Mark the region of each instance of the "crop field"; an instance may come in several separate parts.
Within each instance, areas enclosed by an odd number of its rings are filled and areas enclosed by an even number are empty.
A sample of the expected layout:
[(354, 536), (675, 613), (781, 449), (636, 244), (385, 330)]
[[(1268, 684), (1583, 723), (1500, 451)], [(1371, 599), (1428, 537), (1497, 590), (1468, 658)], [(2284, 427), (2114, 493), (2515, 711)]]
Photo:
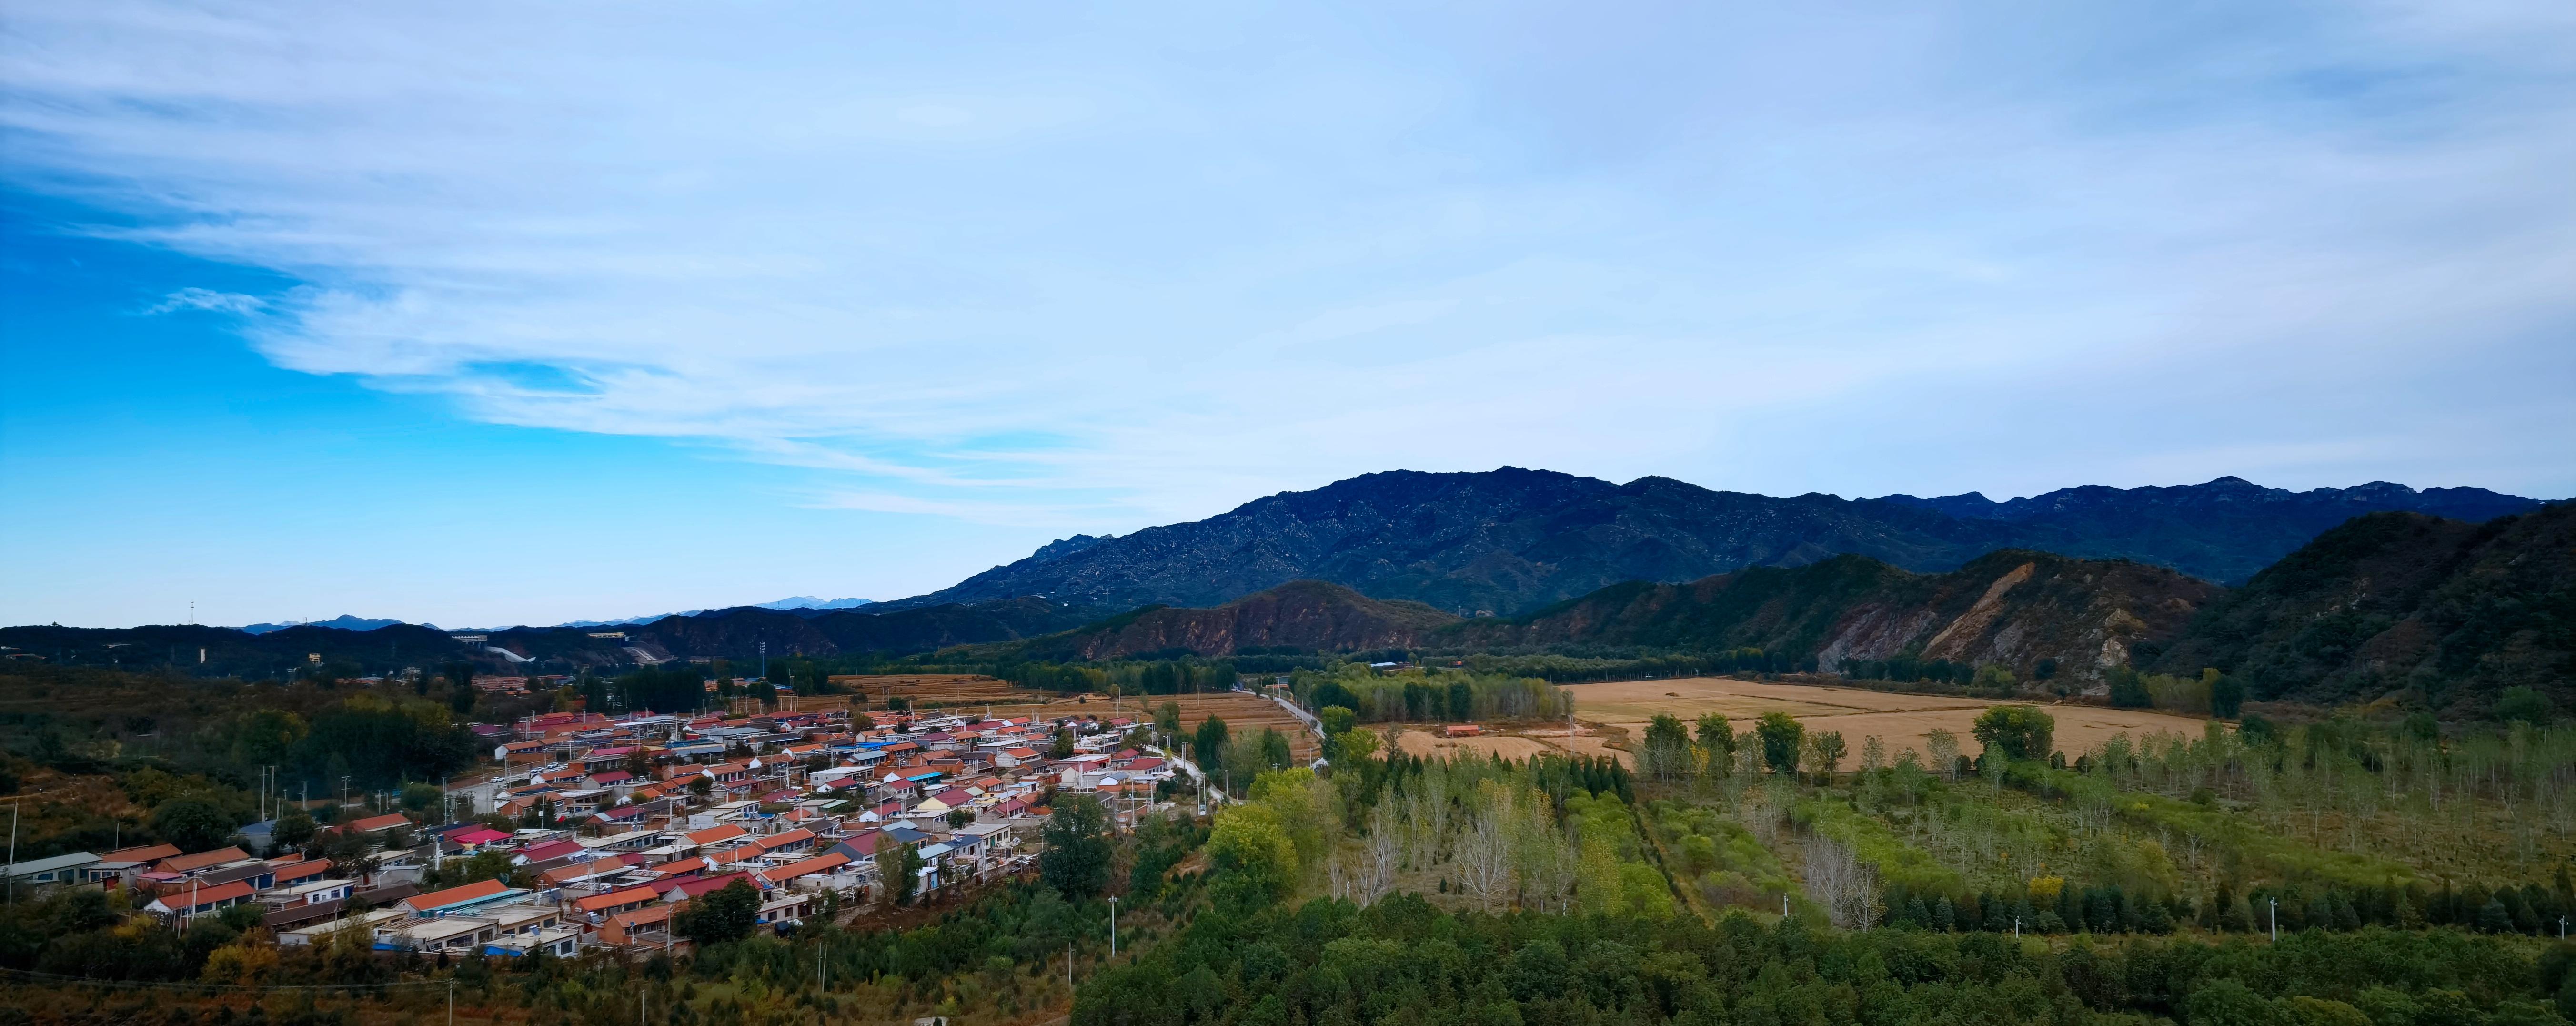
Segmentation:
[(1496, 734), (1454, 739), (1440, 737), (1438, 724), (1409, 726), (1396, 736), (1397, 745), (1408, 754), (1420, 757), (1451, 758), (1461, 756), (1482, 757), (1497, 753), (1507, 759), (1522, 760), (1563, 749), (1538, 738), (1511, 734)]
[[(1199, 694), (1151, 695), (1120, 699), (1116, 704), (1121, 714), (1148, 717), (1166, 701), (1179, 704), (1184, 731), (1191, 730), (1212, 715), (1225, 721), (1231, 736), (1238, 738), (1257, 733), (1266, 726), (1288, 736), (1293, 756), (1300, 765), (1320, 756), (1320, 743), (1297, 718), (1270, 700), (1237, 691)], [(1090, 705), (1099, 706), (1102, 700), (1095, 699)]]
[(1040, 693), (1014, 687), (1008, 682), (984, 675), (968, 674), (911, 674), (907, 675), (835, 675), (829, 678), (831, 684), (852, 690), (871, 708), (882, 708), (888, 695), (908, 700), (916, 708), (982, 704), (1031, 703), (1033, 699), (1042, 699)]
[[(1953, 696), (1908, 694), (1814, 685), (1768, 683), (1727, 678), (1682, 678), (1569, 685), (1579, 719), (1624, 731), (1632, 738), (1641, 737), (1648, 721), (1656, 714), (1670, 714), (1688, 722), (1709, 711), (1726, 715), (1740, 732), (1750, 728), (1750, 721), (1772, 711), (1788, 712), (1814, 731), (1840, 731), (1855, 748), (1864, 737), (1880, 737), (1890, 753), (1926, 750), (1926, 736), (1936, 728), (1958, 736), (1963, 754), (1976, 755), (1979, 749), (1969, 732), (1975, 717), (1991, 706), (2009, 703)], [(2046, 706), (2056, 723), (2057, 746), (2072, 754), (2092, 749), (2123, 733), (2138, 739), (2161, 732), (2197, 737), (2207, 720), (2150, 711), (2075, 705)]]

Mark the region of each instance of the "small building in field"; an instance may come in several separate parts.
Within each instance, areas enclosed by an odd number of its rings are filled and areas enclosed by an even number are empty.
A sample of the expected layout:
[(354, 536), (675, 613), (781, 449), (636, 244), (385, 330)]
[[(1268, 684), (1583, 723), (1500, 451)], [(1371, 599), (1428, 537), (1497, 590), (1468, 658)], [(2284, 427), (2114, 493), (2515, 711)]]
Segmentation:
[(1448, 724), (1443, 727), (1443, 737), (1452, 738), (1472, 737), (1482, 735), (1481, 725), (1470, 723), (1465, 724)]

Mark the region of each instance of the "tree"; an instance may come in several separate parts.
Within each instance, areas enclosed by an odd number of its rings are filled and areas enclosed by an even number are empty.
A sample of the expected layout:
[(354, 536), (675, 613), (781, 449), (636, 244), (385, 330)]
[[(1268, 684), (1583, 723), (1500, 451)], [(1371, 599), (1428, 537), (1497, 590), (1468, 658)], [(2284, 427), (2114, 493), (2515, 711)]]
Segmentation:
[(1829, 783), (1837, 771), (1839, 763), (1848, 753), (1844, 736), (1838, 731), (1819, 732), (1807, 740), (1807, 753)]
[(1207, 844), (1214, 889), (1222, 902), (1247, 909), (1264, 907), (1287, 896), (1298, 876), (1298, 858), (1293, 841), (1268, 806), (1256, 804), (1230, 808), (1219, 814)]
[(300, 848), (315, 835), (317, 828), (316, 823), (306, 811), (299, 807), (291, 807), (276, 819), (272, 836), (276, 844), (285, 848)]
[(891, 902), (896, 905), (908, 904), (917, 891), (920, 871), (924, 865), (915, 846), (908, 844), (881, 844), (875, 853), (874, 857)]
[(759, 893), (745, 880), (736, 879), (722, 888), (701, 895), (687, 902), (674, 917), (674, 931), (702, 946), (744, 939), (750, 935), (755, 927), (760, 903)]
[(2204, 668), (2202, 678), (2209, 686), (2211, 715), (2221, 718), (2236, 718), (2239, 714), (2245, 694), (2243, 683), (2235, 676), (2223, 674), (2213, 668)]
[(1774, 773), (1795, 774), (1800, 761), (1805, 729), (1795, 718), (1784, 712), (1775, 711), (1764, 714), (1757, 722), (1756, 732), (1761, 744), (1765, 763)]
[(2143, 675), (2134, 669), (2126, 667), (2115, 667), (2108, 672), (2109, 698), (2112, 706), (2124, 708), (2144, 708), (2152, 705), (2152, 698)]
[(1069, 758), (1076, 753), (1076, 740), (1073, 730), (1068, 726), (1057, 729), (1050, 747), (1050, 757), (1057, 759)]
[(2045, 758), (2053, 749), (2054, 719), (2032, 705), (2004, 705), (1990, 708), (1975, 720), (1972, 732), (1988, 753), (2001, 752), (2005, 758), (2016, 761)]
[(1725, 776), (1731, 769), (1736, 749), (1736, 740), (1729, 721), (1722, 714), (1709, 713), (1701, 715), (1696, 723), (1697, 742), (1702, 754), (1706, 771), (1711, 776)]
[(944, 818), (952, 829), (958, 829), (972, 824), (976, 819), (976, 814), (973, 810), (965, 808), (960, 808), (949, 811)]
[(1047, 848), (1039, 858), (1040, 878), (1070, 901), (1080, 901), (1102, 894), (1109, 881), (1114, 853), (1107, 833), (1107, 811), (1096, 797), (1089, 795), (1060, 795), (1041, 834)]
[(2515, 686), (2504, 689), (2495, 703), (2494, 711), (2498, 719), (2508, 722), (2523, 722), (2537, 726), (2544, 725), (2553, 717), (2554, 707), (2548, 698), (2535, 689), (2527, 686)]
[(153, 829), (166, 841), (189, 853), (207, 851), (224, 846), (235, 832), (236, 826), (233, 817), (217, 804), (203, 799), (182, 797), (166, 800), (154, 809), (151, 817)]
[(1690, 738), (1680, 719), (1668, 714), (1656, 714), (1651, 718), (1644, 735), (1643, 749), (1638, 756), (1643, 771), (1659, 780), (1669, 780), (1690, 770)]
[(1292, 749), (1287, 737), (1274, 728), (1264, 727), (1259, 739), (1260, 760), (1264, 769), (1287, 769), (1293, 761)]
[(1956, 781), (1960, 751), (1956, 736), (1945, 729), (1933, 729), (1926, 734), (1926, 750), (1935, 767), (1945, 779)]
[(1198, 761), (1203, 771), (1212, 776), (1220, 773), (1223, 754), (1229, 739), (1228, 727), (1221, 718), (1210, 716), (1196, 729), (1190, 746), (1193, 757)]
[(1182, 712), (1177, 702), (1167, 701), (1158, 707), (1155, 716), (1155, 725), (1166, 737), (1177, 737), (1180, 733)]

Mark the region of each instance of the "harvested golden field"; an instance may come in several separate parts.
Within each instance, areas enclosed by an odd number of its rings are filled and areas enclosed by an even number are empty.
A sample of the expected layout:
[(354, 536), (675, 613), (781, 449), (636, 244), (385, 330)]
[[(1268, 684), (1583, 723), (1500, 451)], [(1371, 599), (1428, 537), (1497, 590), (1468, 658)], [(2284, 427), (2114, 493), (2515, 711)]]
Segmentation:
[(1031, 703), (1046, 700), (1043, 693), (1015, 687), (1008, 682), (987, 676), (967, 674), (911, 674), (907, 675), (835, 675), (828, 678), (832, 684), (848, 689), (864, 700), (865, 707), (882, 709), (888, 696), (904, 698), (918, 708), (958, 705), (1017, 703)]
[(1503, 734), (1492, 734), (1462, 738), (1445, 738), (1439, 735), (1439, 724), (1409, 727), (1396, 736), (1397, 745), (1407, 753), (1419, 757), (1453, 758), (1464, 755), (1482, 757), (1498, 753), (1507, 759), (1522, 760), (1557, 750), (1554, 746), (1532, 737)]
[[(1294, 715), (1267, 699), (1238, 691), (1200, 694), (1150, 695), (1119, 699), (1117, 706), (1123, 714), (1148, 718), (1166, 701), (1180, 704), (1183, 731), (1193, 730), (1208, 717), (1217, 716), (1227, 724), (1230, 736), (1238, 738), (1257, 733), (1264, 727), (1273, 728), (1288, 736), (1295, 759), (1302, 765), (1320, 756), (1320, 743)], [(1095, 698), (1091, 705), (1098, 706), (1102, 701)]]
[[(1908, 748), (1924, 752), (1929, 731), (1944, 728), (1958, 737), (1963, 754), (1975, 755), (1981, 748), (1970, 734), (1974, 719), (1990, 706), (2013, 703), (1952, 696), (1907, 694), (1807, 684), (1768, 683), (1727, 678), (1685, 678), (1569, 685), (1578, 719), (1625, 731), (1632, 740), (1641, 737), (1650, 717), (1663, 712), (1688, 722), (1709, 711), (1726, 715), (1739, 733), (1750, 730), (1752, 720), (1770, 711), (1786, 711), (1813, 731), (1841, 731), (1856, 760), (1864, 737), (1881, 737), (1891, 757)], [(2125, 732), (2137, 738), (2161, 731), (2197, 736), (2208, 721), (2146, 710), (2042, 704), (2056, 722), (2055, 745), (2072, 757)]]

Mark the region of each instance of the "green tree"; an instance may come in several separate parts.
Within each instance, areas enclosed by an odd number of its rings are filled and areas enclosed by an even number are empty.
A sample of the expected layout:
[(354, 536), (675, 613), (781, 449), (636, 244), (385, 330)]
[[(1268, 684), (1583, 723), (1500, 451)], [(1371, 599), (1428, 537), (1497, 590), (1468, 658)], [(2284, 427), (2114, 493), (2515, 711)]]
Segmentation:
[(1070, 758), (1076, 751), (1076, 740), (1073, 730), (1068, 726), (1057, 729), (1050, 747), (1050, 757), (1058, 759)]
[(1698, 744), (1704, 759), (1706, 772), (1712, 776), (1724, 776), (1731, 772), (1736, 749), (1736, 739), (1727, 717), (1717, 713), (1707, 713), (1699, 717), (1696, 726)]
[(1167, 701), (1157, 708), (1155, 716), (1155, 726), (1165, 737), (1177, 738), (1180, 734), (1182, 719), (1181, 709), (1177, 702)]
[(1267, 805), (1254, 804), (1227, 809), (1218, 816), (1207, 844), (1214, 890), (1222, 902), (1244, 909), (1264, 907), (1288, 896), (1298, 877), (1298, 855), (1290, 835)]
[(1691, 752), (1688, 731), (1679, 719), (1668, 714), (1655, 714), (1647, 725), (1639, 758), (1641, 768), (1649, 775), (1659, 780), (1669, 780), (1687, 773), (1690, 769)]
[(211, 850), (224, 846), (234, 834), (237, 826), (232, 816), (216, 803), (202, 799), (181, 797), (166, 800), (153, 810), (151, 820), (153, 828), (165, 841), (191, 853)]
[(1203, 771), (1212, 776), (1221, 772), (1223, 755), (1229, 739), (1228, 727), (1221, 718), (1210, 716), (1197, 727), (1190, 745), (1193, 758), (1199, 763)]
[(2508, 722), (2523, 722), (2538, 726), (2547, 724), (2554, 716), (2554, 706), (2547, 697), (2529, 686), (2515, 686), (2504, 689), (2495, 703), (2494, 710), (2498, 719)]
[(1287, 769), (1293, 761), (1292, 749), (1288, 738), (1274, 728), (1264, 727), (1259, 739), (1260, 760), (1264, 769)]
[(1114, 854), (1108, 835), (1107, 813), (1099, 799), (1088, 794), (1060, 795), (1041, 834), (1047, 848), (1039, 858), (1040, 878), (1069, 900), (1077, 902), (1101, 895), (1109, 882)]
[(892, 904), (908, 905), (918, 889), (920, 871), (924, 864), (913, 844), (881, 844), (873, 855)]
[(272, 835), (276, 844), (286, 848), (299, 848), (312, 839), (318, 829), (315, 820), (301, 807), (291, 807), (277, 818)]
[(756, 925), (760, 901), (759, 893), (745, 880), (736, 879), (724, 887), (699, 896), (687, 902), (674, 917), (674, 931), (702, 946), (748, 938)]
[(2224, 719), (2238, 717), (2246, 694), (2242, 681), (2231, 675), (2223, 674), (2213, 668), (2203, 668), (2202, 679), (2209, 684), (2210, 709), (2213, 716)]
[(1761, 744), (1765, 763), (1774, 773), (1795, 774), (1800, 762), (1804, 737), (1804, 728), (1795, 718), (1784, 712), (1776, 711), (1763, 714), (1757, 722), (1755, 732)]
[(1808, 753), (1817, 768), (1829, 782), (1837, 771), (1839, 762), (1848, 755), (1845, 738), (1838, 730), (1815, 734), (1807, 741)]
[(2044, 759), (2053, 749), (2054, 719), (2033, 705), (2003, 705), (1990, 708), (1974, 721), (1972, 732), (1988, 753), (2000, 752), (2009, 760)]

